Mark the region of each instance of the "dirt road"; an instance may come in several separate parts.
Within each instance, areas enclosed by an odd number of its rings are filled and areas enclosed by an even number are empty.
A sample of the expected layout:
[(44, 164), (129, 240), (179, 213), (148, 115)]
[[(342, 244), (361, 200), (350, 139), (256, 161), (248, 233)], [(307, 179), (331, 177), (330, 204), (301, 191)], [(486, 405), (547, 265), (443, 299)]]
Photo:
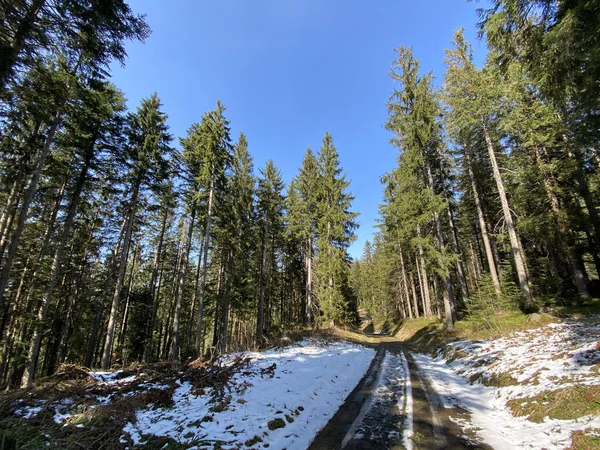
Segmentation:
[(450, 417), (468, 419), (468, 412), (454, 408), (444, 408), (438, 395), (420, 371), (407, 348), (400, 343), (387, 338), (381, 338), (379, 342), (371, 345), (378, 350), (366, 374), (335, 415), (316, 437), (309, 450), (332, 450), (336, 449), (359, 450), (394, 449), (488, 449), (491, 447), (475, 442), (472, 436), (468, 436)]

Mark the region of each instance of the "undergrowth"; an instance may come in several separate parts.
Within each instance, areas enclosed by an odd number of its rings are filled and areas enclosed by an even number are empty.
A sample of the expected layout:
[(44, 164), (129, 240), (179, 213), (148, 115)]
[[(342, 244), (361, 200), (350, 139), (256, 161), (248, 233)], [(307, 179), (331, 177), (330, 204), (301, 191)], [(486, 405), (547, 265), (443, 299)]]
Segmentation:
[(527, 416), (528, 420), (537, 423), (543, 422), (544, 418), (548, 417), (552, 419), (571, 420), (579, 418), (584, 416), (600, 414), (600, 385), (591, 386), (574, 385), (552, 391), (546, 391), (534, 397), (523, 398), (510, 400), (507, 405), (511, 410), (514, 416)]
[[(136, 411), (145, 408), (169, 407), (173, 405), (173, 394), (180, 382), (188, 381), (192, 386), (192, 391), (201, 394), (209, 387), (214, 405), (222, 403), (230, 389), (230, 381), (233, 375), (245, 368), (249, 362), (248, 357), (239, 357), (226, 365), (218, 361), (195, 361), (182, 368), (166, 363), (136, 367), (122, 372), (119, 378), (136, 375), (134, 382), (110, 384), (99, 382), (88, 374), (86, 369), (73, 366), (65, 366), (55, 375), (38, 381), (33, 387), (6, 392), (0, 395), (0, 450), (23, 450), (44, 448), (77, 449), (83, 448), (105, 450), (135, 448), (122, 428), (129, 422), (135, 422)], [(187, 448), (189, 446), (163, 440), (163, 445), (154, 448)], [(56, 420), (57, 414), (67, 416), (66, 421)], [(29, 418), (23, 417), (25, 411), (34, 411)]]
[(536, 313), (528, 315), (513, 311), (498, 311), (493, 321), (489, 319), (483, 321), (476, 317), (469, 316), (455, 322), (453, 330), (449, 330), (436, 318), (421, 318), (414, 320), (405, 320), (400, 331), (396, 336), (410, 345), (414, 350), (424, 353), (434, 354), (448, 343), (460, 340), (487, 340), (496, 339), (517, 331), (522, 331), (543, 326), (556, 321), (555, 317), (545, 314)]
[(588, 429), (580, 431), (574, 432), (571, 437), (573, 441), (569, 450), (596, 450), (600, 449), (600, 429)]

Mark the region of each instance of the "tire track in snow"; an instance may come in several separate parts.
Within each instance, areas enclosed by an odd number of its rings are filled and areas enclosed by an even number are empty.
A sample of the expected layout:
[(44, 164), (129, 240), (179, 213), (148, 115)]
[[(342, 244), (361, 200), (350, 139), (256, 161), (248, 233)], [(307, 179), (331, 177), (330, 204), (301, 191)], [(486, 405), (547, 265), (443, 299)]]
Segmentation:
[(433, 388), (427, 377), (420, 370), (410, 352), (399, 341), (381, 340), (377, 347), (377, 353), (367, 373), (327, 425), (319, 432), (308, 450), (396, 450), (429, 449), (433, 450), (452, 449), (491, 449), (489, 447), (467, 439), (462, 429), (449, 417), (459, 412), (452, 408), (445, 408), (438, 394)]
[(402, 435), (402, 441), (406, 449), (407, 450), (413, 450), (413, 443), (412, 439), (414, 435), (413, 412), (413, 406), (412, 387), (408, 364), (404, 352), (400, 352), (404, 372), (407, 375), (404, 380), (404, 388), (403, 405), (401, 409), (405, 413), (406, 417), (404, 424)]

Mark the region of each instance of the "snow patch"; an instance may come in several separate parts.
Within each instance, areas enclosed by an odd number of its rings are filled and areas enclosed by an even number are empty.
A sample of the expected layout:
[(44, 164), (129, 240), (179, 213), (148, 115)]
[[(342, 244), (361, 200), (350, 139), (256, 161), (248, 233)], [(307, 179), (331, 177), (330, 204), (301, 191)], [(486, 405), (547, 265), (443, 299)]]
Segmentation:
[[(481, 439), (498, 450), (520, 448), (563, 448), (570, 445), (572, 431), (600, 427), (600, 416), (588, 416), (573, 420), (559, 420), (546, 418), (542, 423), (533, 423), (525, 417), (514, 417), (506, 405), (509, 400), (531, 397), (546, 391), (555, 390), (574, 385), (600, 385), (600, 375), (591, 368), (600, 361), (600, 323), (599, 317), (592, 321), (567, 320), (537, 329), (514, 333), (510, 336), (492, 341), (463, 341), (449, 344), (446, 354), (461, 357), (448, 362), (440, 352), (435, 358), (415, 353), (414, 358), (421, 370), (430, 380), (446, 407), (460, 406), (472, 412), (471, 424), (455, 419), (460, 425), (473, 428)], [(482, 379), (491, 380), (495, 377), (503, 377), (510, 380), (505, 387), (486, 386), (481, 383)], [(469, 379), (478, 381), (471, 384)]]
[[(251, 371), (236, 374), (232, 380), (234, 387), (231, 392), (226, 392), (221, 404), (211, 402), (211, 389), (203, 395), (192, 395), (192, 386), (187, 382), (182, 383), (173, 393), (174, 407), (141, 410), (137, 412), (135, 423), (128, 423), (124, 430), (136, 444), (142, 444), (148, 435), (168, 436), (182, 443), (195, 444), (197, 448), (212, 448), (215, 442), (220, 442), (223, 448), (237, 448), (237, 444), (260, 438), (261, 446), (268, 444), (270, 448), (277, 449), (285, 448), (289, 450), (307, 448), (317, 432), (326, 424), (366, 372), (374, 355), (374, 350), (345, 342), (323, 343), (312, 339), (285, 348), (259, 353), (247, 353), (252, 358)], [(273, 371), (267, 371), (275, 362), (276, 366)], [(277, 424), (271, 421), (280, 419)]]

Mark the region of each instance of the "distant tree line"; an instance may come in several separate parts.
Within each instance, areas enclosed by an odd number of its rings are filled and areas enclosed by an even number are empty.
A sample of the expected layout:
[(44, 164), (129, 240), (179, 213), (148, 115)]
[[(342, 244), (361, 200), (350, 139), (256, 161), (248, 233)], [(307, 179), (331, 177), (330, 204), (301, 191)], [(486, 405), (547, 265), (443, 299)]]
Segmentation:
[(21, 0), (3, 3), (0, 40), (0, 386), (29, 386), (37, 377), (53, 374), (63, 362), (107, 369), (116, 364), (168, 360), (178, 362), (203, 355), (210, 347), (223, 351), (264, 345), (290, 328), (353, 321), (357, 304), (350, 283), (349, 245), (353, 240), (357, 214), (351, 211), (352, 197), (332, 138), (327, 132), (317, 154), (308, 149), (298, 174), (285, 189), (280, 172), (271, 160), (256, 173), (244, 133), (233, 142), (224, 106), (220, 102), (189, 129), (176, 148), (158, 95), (146, 97), (134, 111), (127, 110), (122, 92), (110, 82), (109, 63), (125, 61), (125, 41), (146, 39), (150, 32), (143, 16), (134, 14), (124, 0)]
[(475, 66), (470, 46), (459, 29), (446, 53), (446, 72), (440, 89), (434, 87), (431, 74), (423, 74), (411, 49), (399, 47), (390, 74), (396, 86), (388, 102), (389, 117), (385, 127), (393, 133), (392, 144), (398, 150), (397, 167), (382, 177), (384, 196), (380, 209), (379, 229), (372, 243), (367, 241), (362, 258), (353, 264), (352, 285), (360, 303), (378, 321), (434, 315), (442, 316), (450, 329), (457, 317), (500, 317), (510, 311), (532, 312), (543, 306), (586, 303), (594, 293), (600, 273), (600, 221), (597, 208), (600, 192), (599, 166), (600, 70), (598, 17), (600, 5), (597, 1), (517, 0), (494, 0), (490, 8), (481, 10), (479, 28), (488, 45), (487, 59), (481, 68)]

